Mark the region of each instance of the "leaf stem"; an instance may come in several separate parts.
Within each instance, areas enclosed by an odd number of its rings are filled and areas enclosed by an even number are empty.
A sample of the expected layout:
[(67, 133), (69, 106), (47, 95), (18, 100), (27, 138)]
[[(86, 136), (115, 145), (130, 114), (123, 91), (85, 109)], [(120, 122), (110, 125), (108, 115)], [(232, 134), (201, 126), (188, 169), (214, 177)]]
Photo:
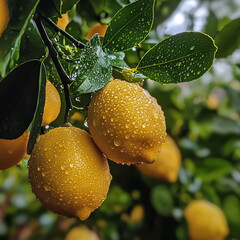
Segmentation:
[(69, 94), (68, 84), (72, 83), (71, 82), (68, 77), (66, 73), (58, 59), (58, 53), (55, 49), (53, 45), (53, 43), (48, 36), (46, 31), (43, 25), (38, 13), (35, 13), (34, 20), (36, 24), (40, 34), (44, 43), (47, 47), (49, 51), (49, 54), (53, 61), (58, 73), (62, 83), (64, 90), (66, 105), (65, 118), (64, 116), (65, 123), (67, 120), (68, 112), (71, 107), (71, 104)]
[(54, 31), (59, 32), (64, 36), (70, 40), (77, 48), (83, 49), (85, 46), (85, 44), (80, 41), (79, 41), (76, 39), (71, 35), (70, 34), (59, 27), (50, 19), (46, 17), (42, 16), (40, 16), (42, 19), (52, 27)]

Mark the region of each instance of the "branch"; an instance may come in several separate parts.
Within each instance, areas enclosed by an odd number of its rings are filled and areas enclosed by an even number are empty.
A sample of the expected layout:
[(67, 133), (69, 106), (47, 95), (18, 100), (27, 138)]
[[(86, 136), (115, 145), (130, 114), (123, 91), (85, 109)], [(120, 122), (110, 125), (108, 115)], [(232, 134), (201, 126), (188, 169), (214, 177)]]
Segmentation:
[(71, 104), (69, 96), (68, 86), (71, 82), (68, 77), (66, 73), (58, 59), (58, 54), (54, 47), (52, 42), (48, 36), (46, 31), (44, 27), (40, 18), (39, 17), (38, 13), (36, 13), (34, 17), (34, 20), (36, 24), (40, 34), (44, 43), (47, 47), (49, 51), (49, 54), (53, 61), (58, 73), (62, 83), (64, 90), (66, 105), (65, 118), (64, 118), (66, 123), (67, 120), (68, 112), (71, 107)]
[(40, 16), (42, 19), (52, 27), (54, 31), (59, 32), (64, 36), (70, 40), (77, 48), (83, 49), (85, 46), (85, 44), (80, 41), (79, 41), (76, 39), (71, 35), (65, 31), (63, 30), (59, 27), (50, 19), (46, 17), (42, 16)]

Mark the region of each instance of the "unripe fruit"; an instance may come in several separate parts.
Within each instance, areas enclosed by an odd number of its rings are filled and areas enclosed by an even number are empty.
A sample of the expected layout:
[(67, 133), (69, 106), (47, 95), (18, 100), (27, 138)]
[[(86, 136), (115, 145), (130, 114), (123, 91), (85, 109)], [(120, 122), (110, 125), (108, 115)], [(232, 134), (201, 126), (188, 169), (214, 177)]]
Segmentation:
[(227, 222), (223, 213), (222, 210), (213, 204), (205, 200), (195, 200), (188, 205), (184, 212), (186, 218), (188, 223), (189, 233), (191, 240), (223, 240), (227, 236), (229, 232)]
[(64, 240), (100, 240), (100, 239), (96, 233), (88, 229), (85, 225), (81, 225), (81, 226), (73, 228), (69, 232), (66, 236)]
[(61, 106), (61, 101), (60, 96), (57, 90), (53, 84), (49, 81), (47, 81), (46, 84), (46, 90), (45, 103), (42, 120), (42, 126), (45, 126), (49, 124), (55, 120), (58, 116), (60, 112)]
[(143, 164), (137, 165), (137, 167), (143, 174), (156, 179), (164, 179), (169, 181), (170, 182), (174, 182), (177, 180), (178, 174), (179, 169), (181, 164), (181, 154), (178, 148), (178, 147), (172, 138), (168, 135), (167, 135), (165, 143), (164, 143), (160, 152), (157, 156), (155, 162), (151, 164)]
[(0, 0), (0, 38), (2, 34), (5, 30), (8, 24), (9, 20), (9, 13), (8, 4), (8, 0)]
[(98, 33), (100, 37), (103, 37), (105, 34), (107, 30), (108, 25), (104, 25), (100, 23), (97, 23), (93, 26), (92, 26), (86, 36), (86, 39), (89, 40), (97, 33)]
[(109, 171), (108, 163), (106, 157), (98, 150), (91, 137), (88, 133), (81, 129), (73, 127), (60, 127), (49, 131), (46, 135), (41, 135), (32, 152), (29, 162), (29, 180), (32, 186), (32, 190), (40, 201), (45, 206), (50, 210), (58, 214), (70, 217), (77, 217), (84, 221), (89, 216), (92, 211), (99, 207), (106, 197), (112, 177)]
[(88, 121), (89, 129), (94, 140), (99, 149), (110, 159), (118, 163), (129, 164), (139, 163), (141, 162), (150, 163), (154, 161), (156, 156), (165, 140), (166, 132), (165, 120), (163, 112), (157, 102), (155, 98), (151, 97), (149, 93), (138, 85), (119, 80), (113, 80), (106, 85), (105, 87), (94, 94), (91, 100), (88, 111)]
[(14, 166), (18, 164), (26, 155), (27, 146), (29, 137), (29, 132), (27, 129), (19, 138), (11, 140), (1, 139), (0, 140), (0, 170), (4, 170)]
[(68, 13), (64, 13), (66, 14), (62, 14), (62, 18), (58, 18), (58, 22), (57, 23), (58, 27), (59, 27), (63, 30), (65, 31), (66, 28), (69, 23), (69, 18)]

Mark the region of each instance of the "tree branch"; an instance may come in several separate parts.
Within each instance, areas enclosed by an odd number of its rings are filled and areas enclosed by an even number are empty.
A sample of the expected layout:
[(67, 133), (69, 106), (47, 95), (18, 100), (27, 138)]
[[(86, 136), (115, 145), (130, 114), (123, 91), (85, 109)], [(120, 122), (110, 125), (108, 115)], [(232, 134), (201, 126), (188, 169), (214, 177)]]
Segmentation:
[(66, 73), (58, 59), (58, 53), (55, 49), (52, 42), (48, 36), (46, 31), (44, 27), (40, 18), (39, 17), (38, 13), (36, 13), (34, 17), (34, 20), (36, 24), (40, 34), (44, 43), (47, 47), (49, 51), (49, 54), (53, 61), (58, 73), (62, 83), (64, 90), (66, 105), (65, 118), (64, 118), (66, 123), (67, 120), (68, 112), (71, 107), (71, 104), (69, 96), (68, 86), (71, 82), (68, 77)]
[(85, 46), (85, 44), (80, 41), (79, 41), (76, 39), (71, 35), (65, 31), (63, 30), (59, 27), (50, 19), (46, 17), (42, 16), (40, 16), (42, 19), (52, 27), (54, 31), (59, 32), (68, 39), (78, 48), (83, 49)]

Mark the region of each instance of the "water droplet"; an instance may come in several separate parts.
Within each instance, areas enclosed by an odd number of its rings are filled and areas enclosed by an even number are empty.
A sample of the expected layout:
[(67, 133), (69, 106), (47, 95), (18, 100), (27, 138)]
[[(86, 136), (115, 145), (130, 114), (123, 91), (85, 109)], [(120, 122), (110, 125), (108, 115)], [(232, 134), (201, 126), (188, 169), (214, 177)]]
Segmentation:
[(49, 186), (45, 185), (44, 187), (45, 191), (51, 191), (51, 188)]
[(114, 140), (114, 145), (116, 146), (120, 146), (121, 144), (121, 142), (117, 139)]

